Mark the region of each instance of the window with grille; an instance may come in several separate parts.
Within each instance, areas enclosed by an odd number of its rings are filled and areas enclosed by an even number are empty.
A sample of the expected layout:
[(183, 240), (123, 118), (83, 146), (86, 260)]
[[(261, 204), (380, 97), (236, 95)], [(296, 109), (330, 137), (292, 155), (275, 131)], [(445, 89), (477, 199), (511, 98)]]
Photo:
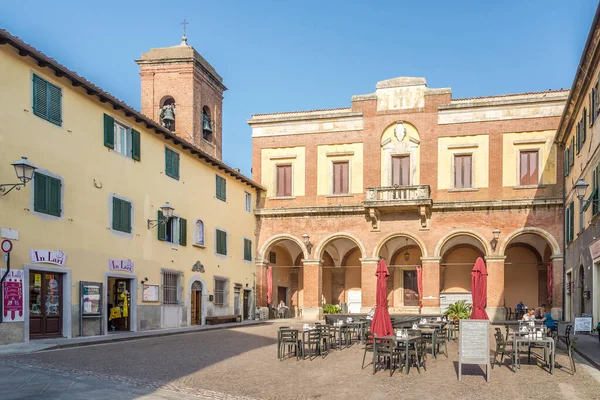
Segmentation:
[(180, 271), (162, 270), (162, 304), (172, 305), (176, 305), (180, 303), (180, 282), (182, 273)]
[(33, 110), (34, 114), (50, 122), (60, 126), (62, 123), (62, 92), (61, 88), (34, 74), (33, 77)]
[(228, 280), (219, 278), (215, 278), (215, 286), (214, 293), (215, 291), (214, 301), (215, 306), (223, 306), (227, 304), (227, 290)]
[(472, 155), (454, 155), (454, 187), (457, 189), (463, 189), (472, 188)]

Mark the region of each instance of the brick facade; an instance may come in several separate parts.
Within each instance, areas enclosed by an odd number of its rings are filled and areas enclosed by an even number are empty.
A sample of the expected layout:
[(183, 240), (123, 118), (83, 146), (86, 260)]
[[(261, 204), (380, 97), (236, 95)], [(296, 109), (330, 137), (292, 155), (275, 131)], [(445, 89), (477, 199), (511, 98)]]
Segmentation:
[[(516, 246), (532, 249), (537, 255), (539, 268), (553, 262), (554, 293), (562, 293), (562, 254), (558, 243), (562, 243), (562, 158), (557, 156), (554, 147), (541, 170), (556, 171), (551, 183), (527, 187), (505, 186), (503, 182), (504, 172), (503, 140), (505, 134), (521, 133), (525, 139), (514, 145), (543, 142), (536, 132), (554, 131), (558, 125), (567, 92), (547, 92), (558, 105), (549, 112), (542, 111), (548, 101), (543, 93), (512, 95), (470, 100), (452, 100), (450, 90), (426, 89), (419, 107), (396, 110), (382, 110), (378, 84), (377, 95), (356, 96), (348, 113), (362, 113), (362, 129), (335, 130), (335, 121), (331, 131), (301, 132), (311, 122), (326, 126), (318, 120), (325, 111), (256, 115), (249, 122), (253, 129), (253, 179), (268, 187), (273, 181), (262, 182), (262, 150), (305, 147), (305, 170), (294, 173), (304, 175), (305, 195), (287, 199), (263, 197), (260, 203), (257, 277), (262, 276), (269, 248), (287, 234), (289, 242), (303, 249), (304, 263), (303, 306), (305, 317), (319, 316), (323, 298), (330, 300), (322, 290), (318, 268), (326, 268), (325, 252), (342, 253), (337, 242), (350, 240), (361, 252), (361, 270), (362, 310), (366, 311), (375, 305), (375, 267), (386, 238), (400, 237), (419, 247), (421, 258), (415, 263), (423, 266), (423, 312), (439, 312), (444, 273), (452, 273), (453, 264), (445, 261), (446, 255), (462, 246), (474, 248), (486, 259), (489, 271), (488, 288), (488, 310), (493, 318), (504, 318), (504, 307), (515, 307), (504, 302), (504, 285), (506, 248)], [(398, 120), (416, 127), (420, 138), (420, 178), (418, 184), (430, 186), (430, 202), (423, 206), (408, 202), (391, 208), (370, 206), (367, 188), (382, 186), (382, 132)], [(487, 187), (479, 187), (464, 192), (438, 188), (438, 173), (448, 173), (438, 162), (438, 138), (451, 137), (453, 143), (463, 143), (461, 138), (474, 135), (487, 135), (489, 142)], [(363, 177), (364, 191), (341, 197), (319, 195), (317, 191), (318, 161), (317, 147), (343, 143), (363, 143)], [(455, 123), (440, 123), (440, 114), (446, 109), (458, 113), (473, 110), (473, 115), (487, 107), (508, 109), (506, 116)], [(512, 111), (532, 103), (540, 103), (540, 108), (523, 117), (515, 117)], [(300, 238), (307, 232), (314, 247), (310, 255)], [(289, 134), (264, 131), (274, 124), (281, 124)], [(552, 309), (555, 314), (561, 313), (561, 296), (555, 296)], [(333, 300), (341, 298), (338, 287), (330, 284)], [(494, 250), (493, 229), (499, 229), (501, 233)], [(537, 280), (529, 284), (537, 290), (540, 285)], [(508, 260), (517, 269), (520, 260)], [(257, 286), (264, 286), (266, 281), (257, 278)]]

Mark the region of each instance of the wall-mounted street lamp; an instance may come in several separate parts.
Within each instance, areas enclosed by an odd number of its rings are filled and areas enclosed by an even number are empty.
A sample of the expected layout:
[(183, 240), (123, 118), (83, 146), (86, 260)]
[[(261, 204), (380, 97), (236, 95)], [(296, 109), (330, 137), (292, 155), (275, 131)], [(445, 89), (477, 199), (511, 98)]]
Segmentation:
[(582, 179), (580, 178), (574, 186), (576, 191), (576, 195), (579, 200), (583, 201), (584, 198), (589, 184)]
[(3, 196), (7, 194), (14, 189), (20, 190), (21, 186), (25, 187), (27, 183), (32, 179), (34, 171), (38, 168), (27, 160), (27, 157), (22, 157), (21, 159), (11, 164), (14, 167), (17, 177), (22, 183), (8, 184), (0, 184), (0, 194)]
[(493, 238), (491, 242), (492, 248), (495, 251), (497, 247), (499, 236), (501, 232), (499, 228), (497, 228), (493, 230)]
[(155, 227), (161, 224), (166, 224), (173, 215), (174, 209), (167, 201), (165, 204), (160, 207), (160, 209), (162, 213), (162, 217), (161, 219), (153, 220), (148, 219), (147, 221), (148, 225), (148, 229), (154, 228)]
[(303, 241), (307, 248), (309, 254), (311, 254), (313, 246), (313, 245), (310, 241), (310, 236), (306, 233), (302, 235), (302, 237)]

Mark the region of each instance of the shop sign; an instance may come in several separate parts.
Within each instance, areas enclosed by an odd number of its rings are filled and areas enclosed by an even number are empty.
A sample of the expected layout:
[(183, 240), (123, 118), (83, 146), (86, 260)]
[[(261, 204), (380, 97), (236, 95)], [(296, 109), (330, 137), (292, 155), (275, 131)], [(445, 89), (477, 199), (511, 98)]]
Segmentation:
[[(10, 270), (3, 283), (3, 322), (24, 322), (23, 299), (23, 286), (24, 270)], [(6, 272), (3, 268), (0, 273), (3, 277)]]
[(589, 245), (589, 249), (591, 256), (592, 260), (594, 260), (600, 257), (600, 239), (599, 239)]
[(109, 269), (112, 271), (123, 271), (131, 273), (133, 273), (134, 264), (132, 260), (128, 259), (122, 260), (109, 259)]
[(61, 250), (54, 251), (46, 250), (38, 250), (30, 249), (30, 257), (32, 263), (47, 263), (62, 266), (66, 265), (66, 254)]

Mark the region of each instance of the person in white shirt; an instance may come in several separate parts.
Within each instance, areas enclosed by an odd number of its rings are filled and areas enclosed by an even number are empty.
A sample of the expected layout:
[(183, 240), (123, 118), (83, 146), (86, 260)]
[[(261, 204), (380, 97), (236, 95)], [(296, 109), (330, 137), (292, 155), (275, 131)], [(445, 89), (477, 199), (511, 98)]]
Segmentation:
[(535, 321), (535, 311), (532, 307), (532, 309), (530, 309), (523, 315), (522, 320), (525, 321)]

